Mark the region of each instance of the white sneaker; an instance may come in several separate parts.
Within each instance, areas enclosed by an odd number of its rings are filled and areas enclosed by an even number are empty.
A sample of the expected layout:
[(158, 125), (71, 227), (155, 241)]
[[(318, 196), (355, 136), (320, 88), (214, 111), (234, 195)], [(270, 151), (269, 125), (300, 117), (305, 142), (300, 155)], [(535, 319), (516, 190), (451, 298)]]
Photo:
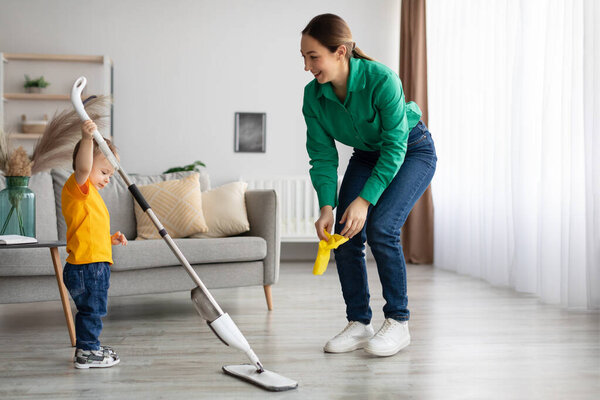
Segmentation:
[(326, 343), (324, 347), (324, 352), (331, 353), (339, 353), (348, 352), (363, 348), (370, 338), (375, 334), (371, 324), (365, 325), (357, 321), (350, 321), (346, 327), (337, 335)]
[(395, 354), (410, 344), (410, 335), (407, 321), (401, 322), (387, 317), (381, 328), (374, 337), (370, 339), (364, 348), (367, 353), (379, 356), (390, 356)]

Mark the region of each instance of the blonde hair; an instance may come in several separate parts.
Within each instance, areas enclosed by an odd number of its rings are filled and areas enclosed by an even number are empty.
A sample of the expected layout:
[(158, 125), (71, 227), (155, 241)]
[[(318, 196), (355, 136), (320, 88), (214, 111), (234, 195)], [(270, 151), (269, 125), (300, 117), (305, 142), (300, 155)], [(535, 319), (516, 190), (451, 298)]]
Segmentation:
[(353, 40), (351, 31), (347, 23), (340, 17), (336, 15), (327, 13), (315, 16), (302, 31), (302, 35), (306, 34), (312, 37), (332, 52), (335, 52), (341, 44), (346, 47), (346, 59), (355, 58), (359, 58), (374, 61), (374, 59), (366, 55), (362, 50), (358, 48)]
[[(81, 141), (80, 139), (75, 146), (73, 153), (73, 160), (72, 165), (74, 171), (76, 168), (76, 158), (80, 147)], [(118, 156), (117, 150), (118, 151), (117, 147), (114, 145), (110, 139), (104, 138), (108, 146), (115, 156)], [(94, 139), (93, 141), (93, 153), (94, 157), (102, 151)]]

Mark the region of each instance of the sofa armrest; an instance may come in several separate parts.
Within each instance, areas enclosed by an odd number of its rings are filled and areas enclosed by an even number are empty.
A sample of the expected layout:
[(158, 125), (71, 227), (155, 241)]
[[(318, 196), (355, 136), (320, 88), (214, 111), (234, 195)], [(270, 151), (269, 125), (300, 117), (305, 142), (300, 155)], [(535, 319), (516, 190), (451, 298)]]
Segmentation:
[(276, 192), (273, 190), (248, 190), (245, 195), (248, 218), (250, 225), (250, 231), (243, 234), (243, 236), (256, 236), (264, 238), (267, 244), (267, 254), (264, 260), (264, 285), (271, 285), (278, 281), (280, 258), (280, 219)]

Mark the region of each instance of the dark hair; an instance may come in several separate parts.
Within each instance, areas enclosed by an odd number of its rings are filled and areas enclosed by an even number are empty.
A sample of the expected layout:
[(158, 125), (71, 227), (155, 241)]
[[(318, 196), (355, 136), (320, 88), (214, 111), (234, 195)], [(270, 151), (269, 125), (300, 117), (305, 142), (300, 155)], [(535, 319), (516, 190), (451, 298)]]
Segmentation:
[[(75, 146), (73, 153), (73, 161), (72, 166), (74, 171), (76, 168), (76, 159), (78, 152), (80, 148), (81, 140), (79, 140)], [(117, 148), (112, 142), (110, 139), (104, 138), (108, 146), (115, 156), (117, 156)], [(91, 139), (93, 140), (93, 155), (96, 156), (99, 152), (100, 154), (101, 150), (95, 140)]]
[(356, 58), (360, 58), (368, 60), (374, 60), (358, 48), (353, 40), (351, 31), (347, 23), (340, 17), (330, 13), (318, 15), (313, 18), (304, 29), (301, 33), (311, 36), (332, 52), (336, 51), (340, 45), (346, 46), (346, 58), (348, 59), (352, 57)]

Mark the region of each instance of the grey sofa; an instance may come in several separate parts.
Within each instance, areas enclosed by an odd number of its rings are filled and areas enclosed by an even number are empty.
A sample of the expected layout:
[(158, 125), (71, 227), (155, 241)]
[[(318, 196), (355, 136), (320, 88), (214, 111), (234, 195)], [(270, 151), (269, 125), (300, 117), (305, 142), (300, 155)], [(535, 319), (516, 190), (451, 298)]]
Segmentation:
[[(246, 206), (251, 230), (241, 235), (227, 238), (195, 239), (190, 238), (174, 239), (182, 252), (208, 288), (238, 287), (259, 285), (264, 287), (268, 306), (271, 310), (270, 287), (278, 281), (280, 244), (276, 193), (272, 190), (246, 191)], [(192, 290), (195, 285), (163, 240), (136, 240), (136, 227), (133, 198), (117, 173), (108, 186), (100, 191), (111, 216), (111, 233), (120, 230), (129, 240), (128, 246), (114, 246), (109, 296), (119, 296)], [(55, 300), (60, 299), (50, 253), (47, 248), (21, 249), (4, 249), (0, 248), (0, 303), (10, 303)], [(36, 193), (36, 235), (39, 241), (66, 240), (66, 227), (60, 206), (61, 189), (71, 172), (62, 170), (36, 174), (31, 178), (29, 187)], [(148, 176), (131, 175), (132, 181), (138, 185), (179, 178), (190, 173), (182, 173)], [(201, 190), (210, 190), (210, 181), (207, 171), (200, 173)], [(60, 246), (59, 252), (63, 266), (66, 258), (65, 246)], [(5, 187), (4, 177), (0, 177), (0, 190)]]

